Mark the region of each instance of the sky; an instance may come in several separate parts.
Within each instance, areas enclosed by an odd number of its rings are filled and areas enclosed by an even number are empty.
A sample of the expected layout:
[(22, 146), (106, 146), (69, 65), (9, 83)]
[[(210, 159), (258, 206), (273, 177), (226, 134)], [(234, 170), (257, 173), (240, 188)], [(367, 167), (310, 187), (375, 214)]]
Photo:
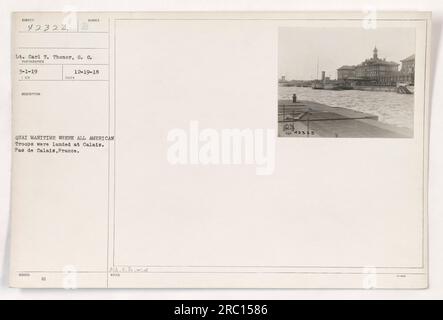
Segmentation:
[(389, 61), (394, 61), (398, 63), (403, 59), (415, 53), (415, 28), (380, 28), (369, 30), (358, 28), (320, 28), (281, 27), (279, 31), (278, 66), (279, 78), (283, 75), (289, 80), (309, 80), (317, 78), (317, 58), (319, 62), (319, 73), (321, 77), (321, 71), (326, 71), (326, 75), (336, 80), (337, 74), (337, 69), (343, 65), (356, 65), (368, 58), (372, 57), (374, 47), (377, 46), (379, 58), (385, 58)]

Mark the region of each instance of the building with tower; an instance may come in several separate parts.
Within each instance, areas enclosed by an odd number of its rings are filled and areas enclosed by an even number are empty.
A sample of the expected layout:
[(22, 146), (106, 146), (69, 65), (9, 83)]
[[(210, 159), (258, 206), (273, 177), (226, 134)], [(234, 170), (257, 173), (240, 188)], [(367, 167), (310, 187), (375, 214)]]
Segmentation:
[(384, 58), (380, 58), (378, 55), (378, 50), (375, 46), (372, 57), (365, 60), (359, 64), (354, 66), (343, 66), (337, 69), (337, 80), (352, 82), (357, 85), (368, 85), (391, 86), (395, 86), (400, 82), (406, 82), (413, 83), (415, 59), (415, 56), (413, 55), (401, 61), (402, 65), (401, 70), (399, 70), (400, 63), (392, 61), (388, 61)]

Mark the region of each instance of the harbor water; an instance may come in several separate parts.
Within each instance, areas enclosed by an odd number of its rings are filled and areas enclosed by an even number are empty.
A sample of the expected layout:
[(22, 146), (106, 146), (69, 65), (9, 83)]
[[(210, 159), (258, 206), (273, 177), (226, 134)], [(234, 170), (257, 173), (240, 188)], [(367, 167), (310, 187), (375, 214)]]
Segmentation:
[(315, 90), (309, 87), (279, 87), (279, 99), (292, 99), (292, 96), (295, 92), (298, 100), (308, 100), (328, 105), (332, 107), (341, 107), (372, 114), (379, 116), (379, 121), (400, 127), (413, 129), (414, 109), (414, 94), (400, 94), (393, 92), (359, 91), (360, 90)]

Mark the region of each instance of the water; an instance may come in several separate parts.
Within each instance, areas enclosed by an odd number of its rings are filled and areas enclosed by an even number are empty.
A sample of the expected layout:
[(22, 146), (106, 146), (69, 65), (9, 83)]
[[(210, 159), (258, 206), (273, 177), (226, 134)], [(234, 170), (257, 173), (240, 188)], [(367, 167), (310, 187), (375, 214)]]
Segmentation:
[(292, 95), (295, 93), (298, 100), (307, 100), (325, 104), (334, 107), (340, 107), (347, 108), (376, 115), (378, 116), (380, 121), (386, 123), (401, 127), (413, 129), (413, 121), (414, 95), (410, 94), (400, 94), (393, 92), (381, 92), (350, 90), (337, 91), (329, 90), (315, 90), (309, 87), (279, 87), (279, 99), (292, 99)]

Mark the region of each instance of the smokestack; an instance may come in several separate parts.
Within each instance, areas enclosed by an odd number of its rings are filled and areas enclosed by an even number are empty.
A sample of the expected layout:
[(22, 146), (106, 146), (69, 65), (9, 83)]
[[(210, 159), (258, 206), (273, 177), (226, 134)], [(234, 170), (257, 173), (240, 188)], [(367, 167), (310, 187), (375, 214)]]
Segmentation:
[(322, 81), (325, 81), (325, 71), (322, 71)]

